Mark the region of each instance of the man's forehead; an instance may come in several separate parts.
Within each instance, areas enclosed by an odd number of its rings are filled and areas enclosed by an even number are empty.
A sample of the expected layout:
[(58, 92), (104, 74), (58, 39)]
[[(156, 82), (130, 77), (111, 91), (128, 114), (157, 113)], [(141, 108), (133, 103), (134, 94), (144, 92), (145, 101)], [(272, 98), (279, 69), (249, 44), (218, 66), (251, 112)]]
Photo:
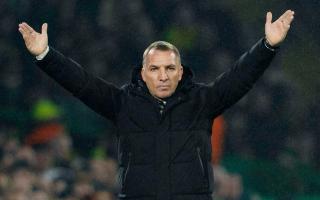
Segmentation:
[(147, 56), (151, 56), (159, 54), (171, 56), (169, 57), (176, 57), (176, 53), (175, 55), (174, 51), (170, 50), (161, 50), (153, 48), (154, 49), (152, 49), (148, 52)]
[(167, 50), (151, 49), (148, 53), (146, 57), (146, 64), (149, 65), (151, 64), (156, 65), (168, 65), (168, 64), (172, 65), (172, 64), (176, 65), (177, 63), (177, 57), (175, 53), (171, 50)]

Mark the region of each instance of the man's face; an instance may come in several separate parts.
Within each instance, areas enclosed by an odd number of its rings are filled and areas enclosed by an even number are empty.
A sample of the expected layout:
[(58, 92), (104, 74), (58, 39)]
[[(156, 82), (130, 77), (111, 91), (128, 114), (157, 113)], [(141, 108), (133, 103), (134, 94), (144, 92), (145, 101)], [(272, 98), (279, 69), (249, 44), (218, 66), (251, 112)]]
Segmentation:
[(181, 78), (183, 73), (183, 69), (174, 52), (169, 50), (167, 51), (159, 50), (155, 49), (151, 49), (145, 58), (145, 62), (141, 72), (142, 77), (147, 86), (150, 93), (154, 96), (158, 98), (165, 98), (171, 96), (175, 91)]

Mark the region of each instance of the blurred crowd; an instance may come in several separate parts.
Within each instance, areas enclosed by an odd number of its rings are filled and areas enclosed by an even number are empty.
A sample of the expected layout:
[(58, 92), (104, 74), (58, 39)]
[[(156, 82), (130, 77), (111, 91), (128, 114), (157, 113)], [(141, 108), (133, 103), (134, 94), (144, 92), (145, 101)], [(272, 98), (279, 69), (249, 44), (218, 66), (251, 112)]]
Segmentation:
[(0, 200), (51, 200), (55, 199), (72, 200), (113, 200), (117, 191), (116, 179), (117, 163), (114, 159), (101, 156), (95, 156), (87, 159), (73, 154), (73, 142), (66, 129), (56, 120), (38, 122), (38, 124), (27, 139), (21, 140), (14, 137), (16, 131), (14, 127), (5, 126), (1, 126), (0, 131), (0, 151), (1, 155), (0, 164)]
[[(69, 105), (63, 102), (76, 101), (35, 67), (33, 59), (27, 52), (17, 30), (18, 23), (25, 21), (32, 25), (36, 30), (40, 30), (41, 24), (45, 22), (49, 23), (49, 45), (80, 63), (87, 70), (119, 86), (130, 80), (130, 72), (133, 67), (141, 64), (143, 49), (155, 40), (164, 40), (174, 43), (181, 51), (183, 65), (190, 66), (195, 72), (197, 81), (210, 82), (221, 73), (229, 68), (240, 55), (264, 35), (264, 12), (259, 13), (260, 17), (245, 24), (233, 8), (218, 1), (144, 0), (129, 1), (125, 0), (70, 0), (66, 1), (48, 0), (41, 1), (9, 0), (0, 2), (0, 95), (1, 156), (0, 187), (0, 196), (4, 199), (42, 199), (88, 199), (92, 200), (105, 199), (113, 199), (117, 191), (115, 156), (82, 157), (78, 152), (84, 152), (87, 146), (71, 145), (80, 143), (78, 133), (54, 126), (59, 134), (47, 135), (45, 140), (33, 137), (39, 124), (29, 113), (35, 102), (43, 97), (56, 100), (63, 105)], [(296, 90), (297, 83), (289, 78), (281, 68), (282, 63), (281, 59), (276, 59), (252, 91), (224, 115), (226, 126), (223, 145), (225, 155), (234, 154), (247, 158), (275, 161), (285, 167), (292, 168), (295, 163), (302, 163), (316, 167), (320, 167), (319, 144), (320, 138), (318, 134), (320, 127), (318, 123), (319, 116), (316, 111), (320, 110), (318, 102), (305, 106)], [(217, 190), (215, 194), (222, 199), (245, 199), (241, 177), (217, 166)], [(91, 126), (85, 116), (74, 114), (68, 125), (76, 123), (85, 127)], [(110, 140), (113, 130), (106, 125), (106, 129), (98, 133), (104, 135), (104, 140)], [(83, 133), (84, 141), (95, 131), (89, 132)], [(70, 111), (69, 107), (62, 106), (62, 110)], [(73, 112), (81, 110), (81, 103)], [(219, 184), (224, 186), (219, 189)]]

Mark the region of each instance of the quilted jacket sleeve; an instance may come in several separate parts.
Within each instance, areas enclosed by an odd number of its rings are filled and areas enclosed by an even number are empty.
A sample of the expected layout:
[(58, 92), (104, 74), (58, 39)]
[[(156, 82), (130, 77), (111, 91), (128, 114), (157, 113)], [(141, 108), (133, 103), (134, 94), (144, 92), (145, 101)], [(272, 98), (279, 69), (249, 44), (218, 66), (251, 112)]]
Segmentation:
[(264, 39), (261, 39), (248, 51), (242, 55), (236, 63), (226, 72), (220, 75), (215, 81), (211, 83), (207, 86), (208, 98), (208, 109), (211, 117), (215, 117), (222, 113), (226, 109), (233, 105), (239, 100), (251, 89), (258, 78), (262, 75), (265, 70), (270, 64), (272, 60), (276, 53), (276, 50), (273, 50), (267, 47), (264, 42)]
[(64, 88), (70, 92), (88, 106), (95, 111), (100, 114), (104, 116), (108, 119), (113, 121), (121, 105), (121, 95), (122, 91), (118, 88), (112, 84), (92, 75), (84, 70), (80, 65), (71, 59), (66, 57), (54, 49), (50, 47), (50, 50), (43, 60), (37, 61), (36, 60), (36, 64), (47, 74), (57, 82)]

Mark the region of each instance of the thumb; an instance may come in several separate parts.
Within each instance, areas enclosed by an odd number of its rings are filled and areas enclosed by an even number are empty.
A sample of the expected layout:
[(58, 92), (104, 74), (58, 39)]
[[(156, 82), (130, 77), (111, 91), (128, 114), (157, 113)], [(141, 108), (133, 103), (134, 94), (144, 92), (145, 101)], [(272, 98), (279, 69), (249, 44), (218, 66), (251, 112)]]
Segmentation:
[(270, 12), (268, 12), (266, 16), (266, 24), (271, 24), (272, 20), (272, 13)]
[(43, 33), (47, 34), (48, 26), (47, 22), (46, 24), (45, 22), (42, 26), (42, 32), (40, 33), (44, 34)]

